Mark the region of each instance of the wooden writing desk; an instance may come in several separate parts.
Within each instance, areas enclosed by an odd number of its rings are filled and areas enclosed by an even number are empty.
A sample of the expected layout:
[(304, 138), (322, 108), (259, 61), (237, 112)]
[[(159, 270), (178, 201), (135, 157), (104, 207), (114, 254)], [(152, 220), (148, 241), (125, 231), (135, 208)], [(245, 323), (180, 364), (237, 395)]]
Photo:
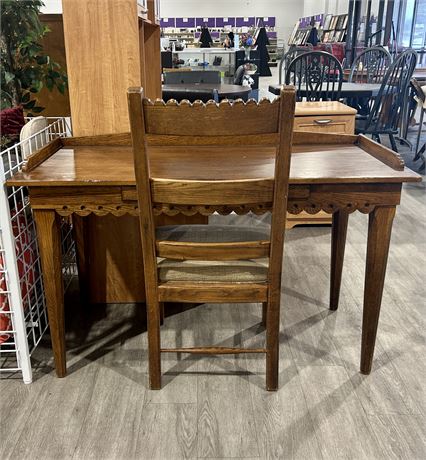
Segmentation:
[[(362, 136), (295, 132), (291, 164), (288, 211), (295, 214), (304, 210), (313, 214), (323, 210), (333, 215), (330, 293), (330, 309), (337, 310), (349, 213), (358, 210), (369, 215), (361, 358), (361, 372), (368, 374), (371, 369), (393, 219), (401, 194), (402, 182), (420, 181), (421, 177), (404, 166), (402, 160), (390, 150)], [(9, 180), (8, 185), (28, 186), (37, 228), (54, 357), (57, 375), (61, 377), (66, 375), (63, 292), (61, 272), (60, 216), (72, 216), (78, 234), (80, 226), (80, 216), (112, 214), (116, 216), (138, 215), (132, 153), (129, 134), (96, 137), (56, 139), (28, 159), (27, 172), (19, 173)], [(275, 147), (218, 147), (212, 146), (167, 147), (149, 146), (150, 163), (153, 187), (161, 188), (162, 180), (185, 179), (189, 181), (194, 178), (205, 180), (256, 178), (273, 180)], [(154, 210), (158, 214), (175, 215), (179, 213), (191, 215), (197, 212), (203, 215), (210, 215), (214, 212), (227, 214), (233, 210), (239, 213), (253, 212), (263, 213), (265, 209), (242, 207), (237, 209), (213, 204), (194, 208), (176, 205)], [(80, 251), (79, 272), (85, 274), (84, 249)], [(79, 242), (84, 245), (84, 238), (80, 235)]]

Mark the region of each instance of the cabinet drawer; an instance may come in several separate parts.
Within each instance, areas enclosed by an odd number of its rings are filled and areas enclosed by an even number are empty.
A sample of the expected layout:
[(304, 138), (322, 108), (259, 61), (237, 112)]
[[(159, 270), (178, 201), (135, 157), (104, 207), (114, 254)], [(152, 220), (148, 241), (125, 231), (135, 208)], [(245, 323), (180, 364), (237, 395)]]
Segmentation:
[(355, 126), (355, 117), (351, 115), (331, 115), (329, 116), (307, 116), (295, 117), (294, 129), (299, 131), (322, 132), (349, 134), (353, 134)]

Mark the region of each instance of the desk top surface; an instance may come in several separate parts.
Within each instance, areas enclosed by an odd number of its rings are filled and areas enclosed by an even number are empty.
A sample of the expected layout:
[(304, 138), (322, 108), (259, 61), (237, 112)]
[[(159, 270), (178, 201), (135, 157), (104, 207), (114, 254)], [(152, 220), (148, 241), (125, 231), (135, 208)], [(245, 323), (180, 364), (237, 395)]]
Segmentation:
[[(154, 179), (204, 180), (217, 181), (224, 180), (273, 179), (274, 167), (275, 147), (261, 146), (183, 146), (173, 147), (155, 146), (149, 147), (151, 175)], [(8, 181), (8, 185), (45, 186), (92, 186), (101, 185), (106, 186), (135, 185), (135, 180), (132, 150), (130, 146), (90, 145), (64, 146), (29, 173), (20, 172)], [(420, 176), (409, 169), (395, 170), (354, 144), (326, 144), (322, 145), (293, 145), (290, 176), (290, 184), (365, 183), (413, 182), (421, 180)]]
[(357, 114), (357, 110), (338, 101), (302, 101), (296, 102), (295, 111), (295, 116), (313, 116), (320, 115), (324, 116), (339, 115), (351, 115), (355, 116)]

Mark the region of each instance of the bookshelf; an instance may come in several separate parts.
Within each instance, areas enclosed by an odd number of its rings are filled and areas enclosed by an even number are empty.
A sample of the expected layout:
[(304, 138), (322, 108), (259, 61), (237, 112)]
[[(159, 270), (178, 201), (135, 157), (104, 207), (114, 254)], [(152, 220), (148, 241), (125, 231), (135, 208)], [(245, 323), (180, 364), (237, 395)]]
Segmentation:
[(324, 43), (333, 43), (344, 42), (346, 37), (347, 30), (348, 16), (346, 13), (341, 15), (326, 15), (322, 29), (322, 33), (321, 40)]
[[(315, 25), (318, 31), (319, 38), (322, 43), (339, 43), (345, 41), (347, 31), (348, 15), (346, 14), (337, 15), (327, 14), (315, 15)], [(300, 18), (295, 24), (291, 35), (288, 41), (288, 45), (302, 46), (307, 44), (311, 29), (310, 23), (312, 16), (308, 17)]]

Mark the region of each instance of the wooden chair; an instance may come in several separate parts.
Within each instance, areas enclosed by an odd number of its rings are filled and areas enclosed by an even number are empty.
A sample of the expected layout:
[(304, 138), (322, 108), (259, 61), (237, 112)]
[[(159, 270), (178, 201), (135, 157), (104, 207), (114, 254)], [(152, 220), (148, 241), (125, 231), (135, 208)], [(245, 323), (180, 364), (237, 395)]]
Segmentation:
[(378, 94), (374, 99), (370, 112), (367, 117), (357, 119), (355, 128), (356, 134), (371, 134), (374, 140), (381, 142), (380, 135), (388, 135), (393, 150), (398, 153), (395, 137), (399, 130), (400, 123), (405, 111), (406, 106), (409, 102), (408, 93), (411, 78), (415, 69), (417, 60), (417, 53), (413, 50), (409, 49), (401, 53), (388, 69), (383, 80)]
[[(272, 102), (268, 100), (243, 102), (202, 103), (151, 101), (143, 98), (143, 89), (129, 88), (128, 96), (138, 198), (146, 292), (148, 331), (150, 388), (161, 389), (160, 352), (178, 352), (212, 354), (266, 353), (266, 385), (268, 390), (276, 390), (278, 385), (280, 293), (287, 194), (290, 160), (295, 102), (295, 90), (291, 87), (284, 87), (279, 98)], [(263, 320), (266, 325), (266, 348), (247, 348), (203, 347), (164, 349), (160, 344), (160, 316), (163, 302), (263, 303)], [(273, 213), (270, 233), (260, 236), (246, 228), (237, 238), (234, 227), (225, 227), (220, 230), (203, 225), (155, 228), (154, 215), (166, 211), (181, 212), (213, 211), (246, 213), (253, 209), (261, 213), (269, 210)], [(226, 154), (226, 149), (240, 148), (243, 158), (249, 146), (270, 146), (275, 155), (275, 177), (263, 178), (256, 169), (251, 178), (241, 177), (236, 166), (233, 180), (216, 179), (231, 172), (221, 170), (220, 153)], [(166, 160), (175, 156), (181, 169), (175, 174), (150, 176), (150, 160), (155, 154)], [(198, 166), (190, 166), (196, 157)]]
[(380, 46), (376, 46), (365, 50), (357, 56), (352, 65), (348, 81), (356, 83), (381, 83), (386, 73), (392, 62), (392, 58), (389, 52), (384, 48)]
[(341, 88), (343, 79), (343, 70), (341, 65), (337, 58), (329, 53), (321, 51), (313, 51), (298, 55), (290, 63), (286, 71), (285, 81), (287, 85), (292, 85), (296, 86), (297, 92), (297, 100), (301, 102), (304, 98), (307, 101), (335, 101), (340, 99)]

